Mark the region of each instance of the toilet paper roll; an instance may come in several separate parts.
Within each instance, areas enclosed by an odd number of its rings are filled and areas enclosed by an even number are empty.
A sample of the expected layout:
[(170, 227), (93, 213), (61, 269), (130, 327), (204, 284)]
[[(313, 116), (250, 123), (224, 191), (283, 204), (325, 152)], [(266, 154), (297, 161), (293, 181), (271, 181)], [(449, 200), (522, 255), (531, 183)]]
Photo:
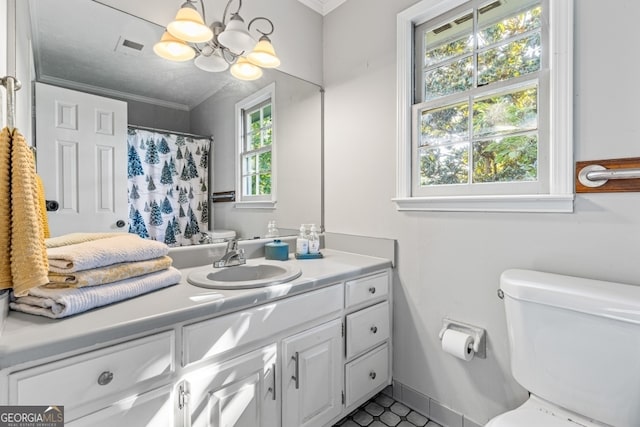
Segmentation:
[(474, 355), (474, 352), (472, 348), (473, 338), (472, 336), (466, 333), (450, 329), (448, 329), (443, 333), (442, 344), (442, 349), (446, 352), (462, 360), (468, 361), (472, 359)]

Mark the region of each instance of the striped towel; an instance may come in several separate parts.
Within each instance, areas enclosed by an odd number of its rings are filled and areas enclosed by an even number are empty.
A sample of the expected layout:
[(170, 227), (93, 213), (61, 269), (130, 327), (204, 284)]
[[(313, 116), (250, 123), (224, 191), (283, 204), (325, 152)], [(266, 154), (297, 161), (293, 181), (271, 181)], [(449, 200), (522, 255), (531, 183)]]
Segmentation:
[(113, 237), (89, 241), (71, 245), (47, 249), (50, 272), (65, 273), (81, 271), (126, 262), (147, 260), (164, 256), (168, 254), (168, 246), (161, 242), (143, 239), (137, 235), (126, 233), (118, 233)]
[(18, 297), (12, 296), (12, 302), (10, 302), (10, 308), (17, 311), (44, 316), (51, 318), (61, 318), (84, 312), (88, 310), (132, 298), (143, 294), (179, 283), (181, 279), (181, 273), (172, 266), (165, 270), (100, 286), (93, 286), (74, 289), (48, 289), (43, 287), (30, 289), (28, 296)]
[(49, 288), (77, 288), (85, 286), (93, 286), (105, 284), (143, 275), (166, 269), (171, 266), (172, 262), (171, 258), (167, 256), (143, 261), (119, 263), (103, 267), (68, 273), (49, 273), (49, 283), (44, 287)]

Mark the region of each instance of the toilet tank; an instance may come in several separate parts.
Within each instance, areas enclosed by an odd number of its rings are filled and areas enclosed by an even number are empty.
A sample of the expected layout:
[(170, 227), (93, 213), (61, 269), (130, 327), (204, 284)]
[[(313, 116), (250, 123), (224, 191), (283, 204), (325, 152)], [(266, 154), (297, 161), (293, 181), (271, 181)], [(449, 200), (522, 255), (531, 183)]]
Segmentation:
[(557, 405), (578, 413), (596, 421), (618, 427), (640, 427), (640, 286), (628, 285), (526, 270), (507, 270), (501, 276), (500, 287), (503, 291), (511, 359), (511, 368), (514, 378), (530, 392)]

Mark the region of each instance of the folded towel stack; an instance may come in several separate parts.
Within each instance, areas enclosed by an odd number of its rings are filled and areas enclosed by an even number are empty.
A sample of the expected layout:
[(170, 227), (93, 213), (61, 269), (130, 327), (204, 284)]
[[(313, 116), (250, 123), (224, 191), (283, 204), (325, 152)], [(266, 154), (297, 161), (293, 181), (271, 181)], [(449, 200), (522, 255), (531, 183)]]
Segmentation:
[(179, 283), (181, 276), (180, 272), (171, 266), (172, 260), (167, 256), (168, 248), (164, 243), (143, 239), (136, 235), (125, 233), (76, 233), (46, 240), (49, 269), (47, 285), (29, 289), (27, 296), (14, 293), (9, 307), (15, 310), (56, 318), (69, 316)]

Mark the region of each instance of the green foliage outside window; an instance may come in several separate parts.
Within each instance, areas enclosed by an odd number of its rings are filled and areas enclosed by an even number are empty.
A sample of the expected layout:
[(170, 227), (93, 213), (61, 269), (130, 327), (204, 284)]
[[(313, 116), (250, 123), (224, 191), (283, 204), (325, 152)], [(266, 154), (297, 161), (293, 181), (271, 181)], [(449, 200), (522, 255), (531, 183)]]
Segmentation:
[(243, 187), (244, 195), (252, 196), (267, 195), (271, 194), (272, 184), (271, 180), (272, 158), (271, 146), (273, 139), (272, 106), (270, 102), (266, 104), (259, 106), (254, 110), (247, 112), (245, 116), (246, 120), (247, 133), (246, 137), (247, 145), (247, 150), (243, 157)]
[[(447, 39), (442, 29), (449, 26), (456, 35), (455, 19), (444, 25), (440, 23), (436, 28), (440, 33), (435, 36), (425, 30), (423, 107), (418, 114), (419, 135), (417, 145), (419, 186), (480, 183), (536, 181), (538, 174), (538, 84), (535, 76), (531, 81), (503, 87), (500, 92), (486, 95), (473, 89), (535, 73), (541, 69), (541, 7), (537, 5), (493, 22), (483, 22), (483, 18), (479, 13), (477, 50), (473, 51), (474, 40), (470, 25), (466, 20), (463, 27), (457, 28), (457, 35)], [(458, 93), (467, 100), (431, 107), (430, 101)], [(429, 45), (430, 39), (438, 40), (439, 44)]]

